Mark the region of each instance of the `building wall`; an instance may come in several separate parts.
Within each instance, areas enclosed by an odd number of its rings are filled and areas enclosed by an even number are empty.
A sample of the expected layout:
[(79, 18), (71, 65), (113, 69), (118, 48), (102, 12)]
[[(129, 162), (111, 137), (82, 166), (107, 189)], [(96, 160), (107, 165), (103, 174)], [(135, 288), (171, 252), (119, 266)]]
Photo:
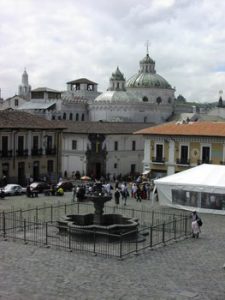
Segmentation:
[[(147, 170), (151, 170), (152, 174), (161, 173), (165, 175), (168, 175), (185, 170), (203, 163), (218, 164), (225, 164), (225, 138), (209, 137), (191, 137), (161, 136), (146, 136), (145, 139), (144, 157), (143, 164), (143, 171)], [(156, 162), (152, 159), (156, 156), (155, 155), (156, 144), (160, 144), (159, 143), (163, 145), (163, 158), (166, 158), (160, 162)], [(181, 156), (181, 146), (185, 144), (188, 148), (188, 155), (186, 163), (183, 163)], [(208, 160), (204, 161), (203, 152), (203, 147), (208, 147), (210, 152), (210, 156)]]
[[(28, 181), (30, 177), (34, 178), (36, 181), (44, 178), (56, 181), (61, 173), (61, 133), (53, 131), (37, 130), (9, 130), (0, 130), (0, 176), (7, 175), (7, 181), (11, 183), (18, 183), (25, 185)], [(52, 137), (52, 141), (53, 141), (51, 149), (56, 149), (56, 152), (52, 150), (52, 153), (46, 153), (46, 137), (47, 135)], [(33, 137), (38, 136), (38, 153), (33, 153)], [(53, 165), (53, 171), (49, 173), (47, 167), (48, 161), (52, 161)], [(4, 147), (3, 141), (6, 136), (8, 139), (8, 146), (6, 150)], [(23, 144), (22, 148), (19, 148), (19, 142), (20, 137), (23, 137)], [(38, 177), (35, 178), (35, 166), (38, 166)]]
[[(142, 173), (142, 164), (143, 156), (144, 140), (142, 136), (128, 135), (115, 134), (113, 135), (107, 135), (104, 142), (103, 147), (106, 146), (107, 153), (106, 170), (106, 174), (125, 175), (130, 173), (131, 169), (131, 165), (134, 164), (136, 168), (136, 172)], [(88, 139), (88, 134), (63, 133), (63, 141), (62, 145), (63, 149), (62, 158), (62, 172), (63, 174), (66, 170), (69, 177), (72, 176), (72, 172), (78, 171), (82, 174), (86, 174), (87, 164), (86, 157), (86, 153), (88, 145), (90, 146), (90, 142)], [(77, 149), (72, 150), (72, 140), (76, 141)], [(136, 150), (132, 151), (132, 141), (135, 141)], [(118, 149), (119, 150), (115, 151), (115, 142), (118, 142)]]

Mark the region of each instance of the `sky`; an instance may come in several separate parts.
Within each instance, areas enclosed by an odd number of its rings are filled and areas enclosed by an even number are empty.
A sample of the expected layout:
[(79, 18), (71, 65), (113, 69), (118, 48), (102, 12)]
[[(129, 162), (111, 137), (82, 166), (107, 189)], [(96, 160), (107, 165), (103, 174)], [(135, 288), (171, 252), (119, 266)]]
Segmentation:
[(118, 65), (126, 80), (139, 71), (139, 60), (145, 57), (147, 40), (149, 43), (149, 55), (156, 63), (155, 67), (158, 74), (165, 78), (176, 90), (175, 96), (182, 95), (189, 101), (204, 102), (213, 102), (218, 100), (220, 91), (225, 90), (225, 1), (216, 0), (111, 0), (0, 0), (0, 80), (1, 96), (5, 99), (18, 93), (18, 86), (21, 82), (21, 77), (25, 67), (29, 75), (29, 82), (33, 89), (39, 87), (47, 87), (58, 90), (66, 90), (66, 82), (80, 78), (87, 78), (98, 83), (98, 91), (103, 92), (109, 87), (109, 78)]

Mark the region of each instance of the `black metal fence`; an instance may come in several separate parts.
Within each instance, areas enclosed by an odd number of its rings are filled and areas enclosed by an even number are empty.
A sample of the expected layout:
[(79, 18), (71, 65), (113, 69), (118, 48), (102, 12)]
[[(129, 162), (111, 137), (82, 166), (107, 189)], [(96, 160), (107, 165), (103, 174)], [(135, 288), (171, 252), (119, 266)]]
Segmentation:
[(189, 237), (191, 233), (191, 220), (190, 215), (184, 212), (179, 214), (169, 209), (149, 210), (142, 210), (130, 209), (122, 207), (104, 206), (105, 213), (116, 213), (124, 215), (126, 217), (135, 218), (139, 220), (139, 225), (137, 230), (131, 231), (120, 235), (107, 232), (99, 234), (99, 231), (90, 231), (82, 229), (74, 229), (59, 227), (58, 222), (63, 216), (70, 214), (81, 214), (93, 212), (93, 205), (88, 203), (70, 203), (72, 204), (55, 205), (39, 207), (23, 210), (13, 210), (6, 212), (2, 212), (0, 216), (0, 236), (5, 239), (16, 241), (17, 240), (32, 244), (65, 249), (71, 251), (78, 251), (117, 257), (121, 258), (133, 253), (136, 254), (144, 249), (151, 248)]

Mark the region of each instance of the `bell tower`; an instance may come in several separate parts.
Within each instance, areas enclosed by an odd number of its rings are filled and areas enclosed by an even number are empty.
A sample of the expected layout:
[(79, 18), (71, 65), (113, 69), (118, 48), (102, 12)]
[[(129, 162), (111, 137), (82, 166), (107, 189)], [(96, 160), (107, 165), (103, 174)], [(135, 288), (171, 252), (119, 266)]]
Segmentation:
[(19, 85), (18, 91), (18, 95), (28, 101), (31, 99), (31, 86), (29, 84), (28, 77), (28, 73), (27, 75), (26, 69), (25, 69), (22, 75), (22, 83), (23, 84)]

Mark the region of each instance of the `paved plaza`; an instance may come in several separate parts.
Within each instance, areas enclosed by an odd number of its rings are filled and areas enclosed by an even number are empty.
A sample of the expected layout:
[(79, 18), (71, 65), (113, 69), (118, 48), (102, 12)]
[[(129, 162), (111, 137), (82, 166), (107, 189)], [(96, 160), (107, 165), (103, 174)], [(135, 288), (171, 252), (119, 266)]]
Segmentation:
[[(199, 239), (187, 239), (158, 249), (148, 250), (136, 256), (131, 256), (123, 260), (90, 255), (83, 253), (69, 252), (23, 244), (20, 242), (0, 241), (0, 299), (5, 300), (65, 300), (69, 299), (90, 300), (128, 300), (163, 299), (173, 300), (196, 299), (225, 300), (225, 294), (225, 255), (225, 216), (205, 214), (201, 214), (203, 221), (202, 233)], [(10, 205), (16, 207), (27, 201), (26, 197), (13, 197), (10, 199), (0, 200), (0, 211)], [(128, 207), (151, 207), (152, 203), (146, 200), (141, 203), (137, 203), (129, 198)], [(29, 200), (40, 203), (52, 201), (56, 202), (60, 199), (46, 199), (44, 195), (38, 198)], [(64, 203), (71, 201), (72, 193), (67, 193), (63, 199)]]

